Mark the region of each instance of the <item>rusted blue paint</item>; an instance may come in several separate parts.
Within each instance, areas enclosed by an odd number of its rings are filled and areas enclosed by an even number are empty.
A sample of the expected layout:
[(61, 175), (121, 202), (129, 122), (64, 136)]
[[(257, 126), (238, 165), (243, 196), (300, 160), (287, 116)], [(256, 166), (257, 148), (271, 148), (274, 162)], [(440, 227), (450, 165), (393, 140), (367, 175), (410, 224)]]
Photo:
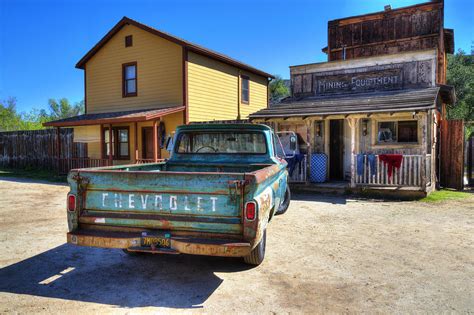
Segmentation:
[[(267, 148), (266, 154), (181, 154), (173, 152), (170, 159), (163, 163), (144, 164), (73, 170), (68, 177), (71, 193), (77, 195), (78, 209), (74, 212), (68, 212), (69, 230), (73, 233), (81, 233), (81, 225), (87, 225), (88, 229), (96, 227), (101, 231), (124, 228), (142, 229), (146, 231), (155, 230), (168, 233), (173, 237), (174, 232), (186, 232), (203, 234), (212, 239), (217, 235), (228, 234), (250, 243), (252, 247), (258, 244), (269, 221), (282, 202), (287, 187), (288, 175), (285, 161), (276, 156), (272, 130), (264, 125), (216, 125), (183, 125), (176, 130), (175, 143), (181, 132), (201, 130), (205, 131), (242, 130), (263, 133)], [(247, 201), (255, 201), (257, 205), (257, 219), (250, 221), (245, 219), (243, 210)], [(97, 238), (91, 244), (98, 247), (101, 241)], [(104, 247), (110, 247), (111, 240), (103, 241)], [(88, 244), (86, 239), (83, 244)]]

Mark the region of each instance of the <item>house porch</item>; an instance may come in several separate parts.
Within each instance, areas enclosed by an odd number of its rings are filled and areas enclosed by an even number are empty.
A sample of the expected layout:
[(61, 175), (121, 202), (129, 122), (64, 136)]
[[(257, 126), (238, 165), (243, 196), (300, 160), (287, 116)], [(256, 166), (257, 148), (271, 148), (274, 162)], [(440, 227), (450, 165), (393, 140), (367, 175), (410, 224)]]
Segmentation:
[(165, 139), (173, 134), (177, 126), (183, 123), (183, 113), (184, 107), (172, 107), (161, 109), (106, 113), (90, 114), (81, 115), (47, 123), (46, 126), (56, 127), (58, 131), (62, 127), (74, 128), (74, 142), (87, 143), (88, 156), (83, 158), (65, 159), (60, 157), (61, 152), (60, 143), (58, 143), (57, 158), (58, 168), (61, 173), (67, 173), (70, 169), (77, 168), (106, 166), (126, 164), (157, 162), (169, 157), (165, 147)]

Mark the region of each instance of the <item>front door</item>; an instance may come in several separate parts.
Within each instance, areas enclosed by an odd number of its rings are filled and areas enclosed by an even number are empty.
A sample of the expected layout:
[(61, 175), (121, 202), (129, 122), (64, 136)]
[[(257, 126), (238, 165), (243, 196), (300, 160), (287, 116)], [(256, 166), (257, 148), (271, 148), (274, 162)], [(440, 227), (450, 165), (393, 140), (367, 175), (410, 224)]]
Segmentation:
[(142, 130), (142, 142), (143, 146), (142, 151), (142, 158), (147, 159), (152, 159), (154, 158), (154, 154), (153, 149), (154, 151), (153, 142), (153, 128), (151, 127), (143, 127)]
[(330, 120), (330, 147), (329, 158), (330, 180), (344, 180), (343, 164), (344, 158), (343, 154), (344, 150), (344, 140), (343, 136), (344, 124), (344, 120), (340, 119), (341, 120)]

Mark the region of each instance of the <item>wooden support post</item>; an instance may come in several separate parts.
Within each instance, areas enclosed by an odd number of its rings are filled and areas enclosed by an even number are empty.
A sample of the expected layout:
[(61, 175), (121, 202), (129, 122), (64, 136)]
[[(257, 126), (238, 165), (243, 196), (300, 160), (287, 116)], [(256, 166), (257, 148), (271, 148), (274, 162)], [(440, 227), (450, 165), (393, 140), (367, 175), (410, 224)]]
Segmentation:
[(56, 129), (57, 133), (57, 137), (56, 141), (57, 147), (57, 170), (59, 174), (61, 171), (60, 167), (61, 165), (61, 138), (60, 127), (57, 127)]
[(111, 124), (108, 125), (109, 133), (109, 153), (108, 157), (110, 165), (113, 165), (113, 147), (112, 126)]
[(153, 123), (153, 150), (154, 162), (157, 162), (158, 160), (158, 125), (157, 127), (158, 120), (154, 120)]
[(347, 120), (348, 124), (351, 129), (351, 187), (355, 187), (356, 185), (356, 157), (355, 155), (357, 154), (356, 149), (356, 132), (357, 132), (360, 119), (358, 118), (347, 118)]
[(134, 122), (134, 147), (135, 159), (135, 163), (137, 163), (139, 158), (138, 145), (138, 131), (137, 122)]
[(101, 159), (105, 159), (104, 150), (105, 152), (104, 147), (105, 140), (104, 137), (104, 126), (102, 123), (100, 126), (100, 155)]

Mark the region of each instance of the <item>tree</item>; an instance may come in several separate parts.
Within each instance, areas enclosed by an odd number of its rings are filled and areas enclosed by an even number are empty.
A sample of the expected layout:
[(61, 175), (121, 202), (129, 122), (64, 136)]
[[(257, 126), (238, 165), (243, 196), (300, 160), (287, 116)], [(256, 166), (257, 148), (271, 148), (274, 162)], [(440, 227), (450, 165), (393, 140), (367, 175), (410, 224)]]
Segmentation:
[(282, 99), (290, 95), (290, 92), (285, 82), (280, 76), (276, 75), (274, 79), (270, 82), (269, 86), (270, 94), (270, 101), (273, 102), (278, 102)]
[(21, 130), (22, 124), (21, 115), (17, 113), (16, 108), (16, 100), (14, 97), (10, 97), (5, 100), (0, 100), (0, 131), (8, 131)]
[(79, 115), (84, 113), (84, 101), (79, 102), (73, 105), (66, 98), (62, 98), (58, 100), (53, 99), (49, 99), (48, 103), (50, 111), (49, 117), (53, 120), (61, 119)]
[(0, 131), (32, 130), (44, 129), (43, 123), (53, 120), (61, 119), (82, 114), (84, 111), (84, 103), (83, 101), (76, 103), (73, 106), (66, 98), (58, 99), (60, 100), (50, 99), (48, 102), (49, 110), (41, 109), (36, 109), (34, 108), (29, 112), (18, 113), (16, 107), (16, 98), (11, 97), (0, 102)]
[[(463, 119), (466, 121), (474, 121), (474, 54), (468, 55), (460, 49), (455, 55), (448, 55), (447, 78), (447, 83), (454, 86), (457, 100), (456, 104), (448, 107), (448, 119)], [(473, 130), (468, 130), (466, 136), (468, 136)]]

